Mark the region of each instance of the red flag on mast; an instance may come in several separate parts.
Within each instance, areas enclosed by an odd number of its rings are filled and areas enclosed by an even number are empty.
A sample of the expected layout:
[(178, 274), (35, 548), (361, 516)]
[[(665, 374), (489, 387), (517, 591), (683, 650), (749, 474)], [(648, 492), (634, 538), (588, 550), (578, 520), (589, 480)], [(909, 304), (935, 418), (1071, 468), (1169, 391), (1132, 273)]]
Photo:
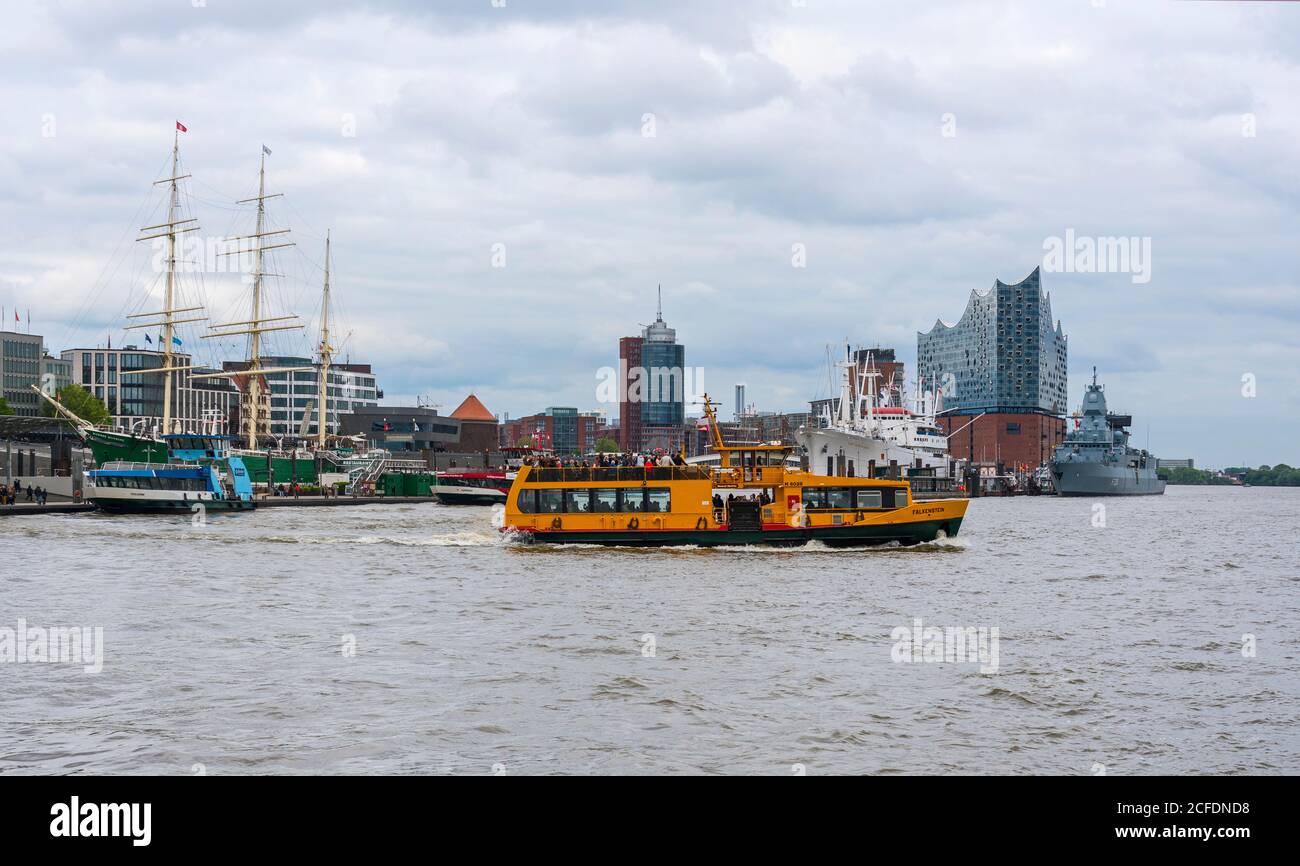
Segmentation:
[(187, 127), (183, 125), (180, 121), (176, 121), (176, 129), (181, 132), (188, 132)]

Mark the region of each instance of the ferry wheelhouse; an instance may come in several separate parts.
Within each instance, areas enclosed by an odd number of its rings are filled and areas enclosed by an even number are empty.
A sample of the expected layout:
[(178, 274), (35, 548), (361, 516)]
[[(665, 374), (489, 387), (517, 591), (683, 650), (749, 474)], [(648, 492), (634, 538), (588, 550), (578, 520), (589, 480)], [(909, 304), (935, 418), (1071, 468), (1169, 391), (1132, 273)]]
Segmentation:
[(620, 545), (762, 545), (799, 546), (815, 540), (830, 546), (858, 546), (891, 543), (914, 544), (957, 535), (969, 502), (963, 499), (913, 502), (907, 482), (850, 476), (816, 475), (786, 466), (792, 448), (780, 444), (727, 446), (722, 441), (711, 404), (705, 396), (705, 409), (720, 464), (716, 467), (700, 465), (570, 468), (522, 466), (508, 494), (503, 530), (520, 532), (539, 542)]
[(184, 434), (161, 437), (168, 447), (169, 463), (112, 462), (88, 472), (84, 497), (102, 510), (123, 513), (174, 513), (191, 511), (197, 503), (207, 510), (243, 511), (255, 508), (251, 480), (241, 458), (230, 455), (228, 437)]

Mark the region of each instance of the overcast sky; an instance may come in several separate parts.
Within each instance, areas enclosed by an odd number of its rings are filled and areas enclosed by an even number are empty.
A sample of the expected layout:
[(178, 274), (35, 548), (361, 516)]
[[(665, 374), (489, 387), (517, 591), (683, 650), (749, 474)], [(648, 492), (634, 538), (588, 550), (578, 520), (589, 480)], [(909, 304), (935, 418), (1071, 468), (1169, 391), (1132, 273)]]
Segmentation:
[[(324, 229), (332, 228), (339, 339), (352, 360), (373, 363), (390, 404), (427, 395), (449, 412), (472, 389), (493, 412), (521, 416), (557, 404), (596, 409), (597, 370), (617, 363), (617, 340), (653, 319), (656, 284), (663, 284), (664, 313), (711, 392), (729, 407), (733, 383), (743, 380), (759, 409), (798, 410), (828, 391), (827, 346), (847, 341), (895, 346), (914, 374), (917, 330), (960, 318), (970, 291), (1020, 279), (1042, 263), (1048, 237), (1149, 237), (1150, 280), (1131, 273), (1043, 273), (1043, 284), (1069, 338), (1071, 407), (1095, 363), (1114, 410), (1133, 413), (1135, 443), (1203, 465), (1300, 463), (1300, 294), (1297, 274), (1300, 221), (1300, 4), (1123, 2), (930, 3), (505, 0), (369, 3), (316, 0), (162, 0), (124, 3), (47, 1), (9, 5), (0, 35), (0, 211), (0, 304), (31, 318), (51, 350), (129, 340), (125, 315), (157, 308), (160, 286), (136, 229), (162, 221), (162, 201), (152, 182), (167, 175), (174, 119), (183, 121), (182, 170), (193, 175), (184, 205), (201, 241), (252, 231), (251, 212), (232, 203), (255, 192), (259, 148), (267, 145), (272, 224), (290, 228), (297, 247), (277, 252), (271, 312), (317, 316)], [(243, 320), (249, 291), (236, 275), (186, 275), (181, 296), (206, 302), (215, 321)], [(207, 345), (193, 330), (185, 340), (200, 360), (242, 356), (242, 345)], [(274, 336), (276, 351), (309, 353), (315, 326)], [(1242, 396), (1245, 375), (1254, 375), (1256, 397)]]

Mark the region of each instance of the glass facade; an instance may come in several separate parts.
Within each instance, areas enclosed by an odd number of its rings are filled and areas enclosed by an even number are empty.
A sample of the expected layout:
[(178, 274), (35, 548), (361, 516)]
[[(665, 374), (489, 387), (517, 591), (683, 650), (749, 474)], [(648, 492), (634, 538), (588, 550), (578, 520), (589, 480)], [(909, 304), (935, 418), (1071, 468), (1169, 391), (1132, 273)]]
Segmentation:
[(31, 417), (39, 415), (40, 397), (31, 390), (31, 386), (39, 386), (41, 379), (41, 359), (43, 355), (43, 336), (5, 332), (0, 337), (0, 392), (16, 415)]
[(556, 453), (565, 454), (573, 454), (580, 453), (578, 434), (578, 409), (570, 407), (550, 407), (544, 412), (552, 418), (552, 447)]
[(940, 321), (928, 332), (918, 332), (918, 370), (928, 389), (949, 382), (942, 398), (945, 411), (1024, 411), (1064, 414), (1067, 400), (1067, 339), (1058, 324), (1053, 326), (1049, 296), (1043, 293), (1037, 268), (1021, 282), (1010, 286), (998, 280), (984, 295), (973, 291), (961, 319), (953, 326)]
[(676, 343), (654, 342), (647, 340), (642, 348), (642, 363), (646, 371), (647, 381), (646, 398), (643, 404), (641, 419), (644, 426), (680, 427), (684, 422), (684, 396), (683, 387), (684, 365), (684, 346)]
[[(175, 371), (169, 374), (145, 372), (162, 369), (164, 354), (129, 345), (120, 349), (75, 349), (63, 351), (61, 359), (47, 359), (47, 366), (57, 365), (71, 377), (71, 381), (82, 386), (104, 402), (117, 428), (143, 434), (161, 431), (166, 374), (173, 377), (171, 416), (174, 420), (174, 432), (201, 432), (219, 424), (223, 430), (228, 428), (231, 411), (237, 403), (238, 392), (228, 379), (193, 379), (191, 373), (216, 372), (202, 367)], [(177, 353), (172, 356), (173, 367), (188, 367), (192, 364), (189, 354)], [(49, 370), (57, 381), (58, 370)]]

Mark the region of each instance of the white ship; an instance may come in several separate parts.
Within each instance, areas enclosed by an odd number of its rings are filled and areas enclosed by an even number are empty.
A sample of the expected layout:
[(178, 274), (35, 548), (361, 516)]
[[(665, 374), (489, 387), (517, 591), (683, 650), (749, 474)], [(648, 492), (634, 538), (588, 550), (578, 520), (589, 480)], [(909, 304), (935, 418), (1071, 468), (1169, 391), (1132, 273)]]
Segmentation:
[(948, 455), (948, 439), (935, 421), (935, 414), (941, 407), (942, 393), (926, 394), (918, 380), (914, 409), (892, 404), (888, 395), (895, 393), (892, 382), (880, 391), (875, 381), (880, 375), (869, 356), (864, 370), (850, 357), (836, 365), (843, 371), (837, 414), (823, 418), (824, 426), (800, 428), (797, 441), (807, 450), (810, 470), (813, 474), (869, 477), (884, 475), (894, 466), (901, 477), (935, 478), (937, 486), (946, 486), (962, 473)]

